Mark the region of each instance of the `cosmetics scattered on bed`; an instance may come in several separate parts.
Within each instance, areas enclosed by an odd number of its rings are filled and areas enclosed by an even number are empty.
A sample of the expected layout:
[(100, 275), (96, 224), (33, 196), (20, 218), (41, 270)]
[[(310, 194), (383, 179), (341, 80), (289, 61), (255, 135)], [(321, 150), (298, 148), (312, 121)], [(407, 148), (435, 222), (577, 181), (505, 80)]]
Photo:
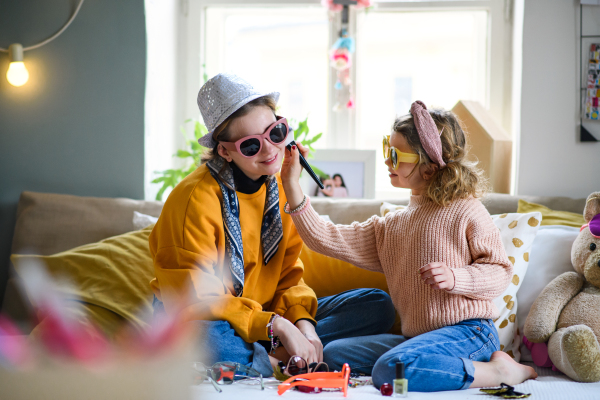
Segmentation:
[(507, 399), (515, 399), (526, 398), (531, 396), (531, 394), (522, 393), (514, 390), (514, 387), (501, 382), (501, 386), (498, 388), (484, 388), (479, 390), (489, 395), (490, 395)]
[(392, 396), (393, 392), (393, 388), (392, 384), (389, 383), (385, 383), (381, 385), (380, 390), (380, 391), (383, 396)]
[(403, 362), (398, 362), (395, 369), (396, 377), (393, 382), (393, 397), (407, 397), (408, 389), (408, 381), (405, 377), (405, 366)]

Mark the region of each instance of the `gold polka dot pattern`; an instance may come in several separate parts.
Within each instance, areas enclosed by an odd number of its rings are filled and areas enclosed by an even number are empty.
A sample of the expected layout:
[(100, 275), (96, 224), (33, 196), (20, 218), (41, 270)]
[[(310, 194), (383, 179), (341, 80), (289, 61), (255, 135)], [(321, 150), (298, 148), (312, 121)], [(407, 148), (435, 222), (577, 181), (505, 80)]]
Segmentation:
[(500, 349), (519, 362), (521, 356), (519, 348), (522, 340), (517, 328), (518, 323), (516, 315), (518, 306), (517, 293), (529, 264), (531, 246), (539, 228), (542, 214), (536, 212), (527, 214), (511, 213), (491, 216), (495, 224), (500, 230), (508, 259), (513, 265), (513, 273), (507, 288), (494, 302), (499, 311), (499, 315), (493, 320), (497, 329), (500, 341)]

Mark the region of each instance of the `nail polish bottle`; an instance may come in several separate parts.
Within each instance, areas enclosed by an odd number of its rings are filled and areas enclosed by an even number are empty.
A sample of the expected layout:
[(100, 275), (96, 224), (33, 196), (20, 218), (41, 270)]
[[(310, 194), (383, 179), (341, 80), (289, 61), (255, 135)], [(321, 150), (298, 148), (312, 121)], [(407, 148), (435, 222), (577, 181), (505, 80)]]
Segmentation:
[(403, 362), (397, 362), (396, 365), (396, 379), (393, 380), (393, 387), (394, 391), (393, 393), (393, 397), (407, 397), (408, 387), (408, 381), (405, 377), (405, 367)]

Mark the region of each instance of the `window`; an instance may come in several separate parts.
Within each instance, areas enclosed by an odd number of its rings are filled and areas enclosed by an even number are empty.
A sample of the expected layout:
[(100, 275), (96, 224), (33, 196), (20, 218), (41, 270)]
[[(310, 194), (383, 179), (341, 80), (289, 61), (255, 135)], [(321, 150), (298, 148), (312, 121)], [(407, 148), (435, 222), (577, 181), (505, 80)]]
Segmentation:
[(316, 148), (374, 149), (377, 155), (376, 194), (378, 198), (397, 197), (399, 193), (409, 194), (390, 185), (380, 148), (382, 135), (389, 132), (395, 116), (406, 113), (414, 100), (421, 99), (428, 105), (449, 109), (460, 99), (476, 100), (482, 103), (506, 129), (510, 131), (511, 62), (510, 51), (511, 32), (510, 1), (498, 0), (372, 1), (374, 6), (367, 10), (351, 10), (349, 32), (357, 40), (351, 73), (356, 108), (334, 113), (336, 74), (329, 65), (328, 50), (336, 39), (340, 26), (338, 12), (334, 17), (322, 6), (320, 0), (184, 0), (183, 36), (181, 53), (187, 58), (181, 77), (181, 97), (186, 117), (199, 116), (195, 100), (204, 72), (209, 76), (225, 71), (238, 73), (259, 86), (281, 92), (280, 113), (288, 118), (303, 119), (308, 115), (311, 133), (325, 132)]
[[(475, 10), (471, 11), (396, 11), (364, 13), (357, 23), (357, 68), (356, 72), (357, 94), (357, 148), (380, 150), (383, 134), (389, 134), (394, 117), (408, 113), (411, 103), (416, 100), (423, 100), (428, 107), (452, 108), (458, 100), (475, 100), (486, 105), (487, 29), (488, 11)], [(376, 189), (382, 197), (391, 197), (397, 190), (390, 183), (382, 152), (377, 150), (376, 176)]]
[(301, 6), (293, 5), (286, 7), (234, 7), (208, 6), (205, 10), (206, 19), (205, 60), (207, 75), (212, 76), (220, 72), (233, 72), (243, 77), (256, 86), (281, 92), (278, 113), (290, 119), (303, 120), (308, 116), (312, 133), (324, 132), (327, 124), (328, 61), (329, 33), (327, 10), (320, 6)]

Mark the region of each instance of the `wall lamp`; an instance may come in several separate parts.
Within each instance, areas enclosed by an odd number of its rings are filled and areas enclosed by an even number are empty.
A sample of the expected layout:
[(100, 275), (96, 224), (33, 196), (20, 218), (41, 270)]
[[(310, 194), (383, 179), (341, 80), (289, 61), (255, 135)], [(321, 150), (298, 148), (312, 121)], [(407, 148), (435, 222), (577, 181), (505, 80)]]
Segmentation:
[(78, 13), (84, 1), (85, 0), (81, 0), (71, 17), (63, 27), (59, 31), (49, 38), (37, 44), (23, 48), (22, 44), (15, 43), (10, 45), (8, 49), (0, 48), (0, 52), (8, 52), (10, 61), (9, 67), (6, 74), (6, 78), (10, 84), (17, 87), (22, 86), (29, 80), (29, 73), (24, 63), (24, 58), (23, 56), (24, 52), (38, 48), (50, 42), (58, 37), (63, 32), (64, 32), (74, 19)]

